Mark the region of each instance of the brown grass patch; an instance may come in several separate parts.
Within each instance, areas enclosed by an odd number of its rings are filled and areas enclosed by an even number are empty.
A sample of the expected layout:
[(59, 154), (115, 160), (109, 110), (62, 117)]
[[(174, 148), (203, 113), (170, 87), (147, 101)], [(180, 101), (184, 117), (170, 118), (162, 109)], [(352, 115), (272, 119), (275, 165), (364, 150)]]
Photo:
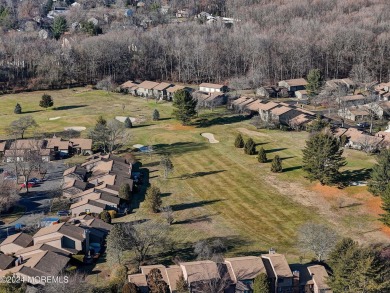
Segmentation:
[(381, 214), (384, 212), (381, 207), (382, 203), (382, 201), (380, 197), (379, 196), (377, 197), (373, 197), (366, 201), (366, 205), (368, 212), (376, 216)]
[(313, 191), (321, 193), (325, 198), (330, 199), (337, 198), (345, 195), (345, 192), (336, 187), (330, 186), (321, 185), (320, 183), (316, 183), (312, 188)]
[(174, 124), (169, 126), (165, 129), (170, 130), (192, 130), (196, 128), (193, 126), (189, 126), (178, 124)]

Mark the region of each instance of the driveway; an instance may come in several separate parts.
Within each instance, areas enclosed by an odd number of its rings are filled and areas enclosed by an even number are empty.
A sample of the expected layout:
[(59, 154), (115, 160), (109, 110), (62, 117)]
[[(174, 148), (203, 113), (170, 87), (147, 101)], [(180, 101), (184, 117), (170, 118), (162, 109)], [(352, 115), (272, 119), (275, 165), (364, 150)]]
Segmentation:
[(67, 167), (60, 161), (49, 162), (47, 173), (44, 182), (38, 186), (29, 189), (29, 193), (27, 194), (24, 189), (21, 190), (19, 203), (18, 204), (26, 207), (26, 212), (21, 218), (7, 225), (0, 225), (0, 241), (10, 235), (16, 233), (14, 228), (15, 224), (19, 224), (30, 225), (35, 223), (48, 211), (50, 202), (49, 192), (59, 188), (62, 182), (62, 174)]

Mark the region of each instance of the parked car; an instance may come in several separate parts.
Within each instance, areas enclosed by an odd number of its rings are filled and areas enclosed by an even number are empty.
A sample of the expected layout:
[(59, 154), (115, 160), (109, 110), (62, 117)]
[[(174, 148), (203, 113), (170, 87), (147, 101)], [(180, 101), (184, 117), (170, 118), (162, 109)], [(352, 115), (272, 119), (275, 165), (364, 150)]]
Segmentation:
[(34, 178), (36, 177), (29, 179), (28, 183), (29, 182), (31, 182), (36, 184), (41, 183), (42, 183), (42, 180), (38, 178)]
[(65, 210), (61, 210), (63, 211), (58, 211), (57, 214), (57, 216), (64, 217), (66, 217), (70, 215), (70, 212)]
[(27, 182), (27, 186), (26, 183), (21, 184), (20, 187), (22, 188), (26, 188), (26, 186), (29, 188), (35, 187), (36, 185), (36, 183), (31, 182)]
[(357, 127), (363, 128), (367, 128), (371, 125), (367, 122), (359, 122), (358, 124), (357, 122)]

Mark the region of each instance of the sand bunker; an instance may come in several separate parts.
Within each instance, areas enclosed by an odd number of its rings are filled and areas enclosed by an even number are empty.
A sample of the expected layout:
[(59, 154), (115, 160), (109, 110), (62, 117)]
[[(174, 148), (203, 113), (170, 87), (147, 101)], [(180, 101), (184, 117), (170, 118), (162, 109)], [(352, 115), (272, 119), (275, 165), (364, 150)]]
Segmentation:
[(64, 127), (64, 130), (68, 130), (81, 131), (86, 130), (86, 127), (77, 126), (74, 126), (70, 127)]
[(140, 144), (136, 144), (132, 146), (135, 147), (133, 148), (139, 149), (144, 147), (144, 145)]
[(210, 133), (202, 133), (201, 135), (209, 140), (209, 143), (219, 143), (219, 141), (215, 139), (214, 134)]
[(57, 120), (61, 118), (62, 117), (51, 117), (53, 118), (49, 118), (49, 120)]
[[(126, 120), (127, 116), (116, 116), (115, 119), (121, 122), (124, 122)], [(129, 118), (133, 124), (136, 120), (136, 118), (132, 117), (129, 117)]]

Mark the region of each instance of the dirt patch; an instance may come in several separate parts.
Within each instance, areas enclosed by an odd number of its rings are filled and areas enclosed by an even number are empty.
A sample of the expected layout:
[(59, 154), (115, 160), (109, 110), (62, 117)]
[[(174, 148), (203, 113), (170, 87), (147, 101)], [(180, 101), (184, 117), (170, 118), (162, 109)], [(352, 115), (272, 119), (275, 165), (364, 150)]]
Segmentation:
[[(373, 223), (371, 230), (363, 235), (356, 229), (349, 228), (343, 225), (343, 218), (348, 210), (341, 209), (337, 209), (338, 199), (342, 197), (344, 206), (357, 203), (356, 199), (352, 199), (348, 197), (346, 192), (335, 187), (323, 186), (317, 184), (310, 189), (305, 188), (301, 183), (281, 181), (275, 175), (268, 175), (265, 179), (268, 183), (275, 187), (280, 193), (287, 196), (299, 204), (309, 207), (313, 213), (316, 213), (326, 218), (341, 235), (355, 238), (360, 241), (369, 243), (373, 241), (373, 239), (378, 242), (388, 242), (389, 240), (387, 231), (382, 229), (382, 225), (379, 229), (377, 223)], [(378, 207), (379, 203), (374, 199), (372, 204), (374, 212), (379, 212)], [(362, 210), (364, 211), (368, 205), (363, 204)]]
[(267, 137), (269, 137), (269, 135), (267, 134), (255, 131), (249, 130), (245, 128), (237, 128), (235, 129), (242, 133), (250, 136)]
[(188, 126), (177, 124), (173, 124), (175, 125), (171, 125), (166, 128), (168, 130), (192, 130), (196, 128), (193, 126)]

